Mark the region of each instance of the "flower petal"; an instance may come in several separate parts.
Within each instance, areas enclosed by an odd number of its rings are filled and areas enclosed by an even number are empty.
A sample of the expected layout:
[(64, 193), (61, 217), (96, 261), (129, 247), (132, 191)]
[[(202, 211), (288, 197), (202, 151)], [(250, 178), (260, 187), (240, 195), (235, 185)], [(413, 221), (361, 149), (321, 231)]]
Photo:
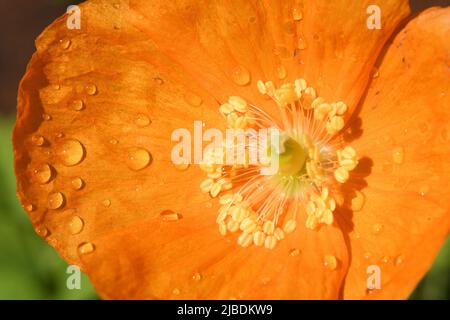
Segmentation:
[[(381, 64), (379, 71), (379, 78), (374, 81), (359, 113), (352, 121), (354, 125), (345, 138), (350, 141), (360, 135), (352, 144), (364, 157), (365, 165), (359, 167), (354, 183), (348, 187), (362, 190), (366, 202), (361, 211), (344, 212), (340, 223), (350, 235), (349, 241), (352, 258), (344, 289), (344, 298), (367, 298), (398, 299), (407, 297), (430, 266), (438, 250), (448, 233), (450, 224), (449, 197), (447, 187), (450, 170), (450, 146), (448, 138), (450, 114), (448, 106), (450, 102), (449, 60), (450, 8), (428, 10), (412, 20), (395, 38)], [(370, 264), (381, 267), (381, 290), (367, 290), (366, 281), (369, 276), (365, 270)], [(362, 197), (360, 193), (356, 200), (360, 208)]]
[[(389, 0), (380, 5), (382, 29), (368, 29), (366, 22), (370, 15), (366, 12), (372, 1), (350, 1), (343, 0), (331, 1), (276, 1), (256, 0), (246, 1), (236, 0), (223, 2), (218, 1), (181, 0), (177, 1), (132, 1), (131, 6), (134, 12), (134, 24), (152, 38), (160, 48), (184, 68), (186, 72), (197, 76), (200, 83), (212, 92), (221, 87), (224, 93), (231, 89), (253, 103), (263, 106), (268, 111), (273, 105), (262, 99), (256, 89), (256, 81), (260, 79), (264, 81), (272, 80), (277, 85), (303, 76), (325, 99), (332, 101), (345, 101), (352, 111), (363, 94), (371, 75), (373, 66), (380, 51), (397, 26), (409, 13), (408, 1)], [(250, 85), (236, 87), (233, 82), (235, 71), (242, 66), (250, 73)], [(302, 13), (302, 19), (294, 21), (294, 10)], [(280, 79), (279, 66), (287, 72), (285, 78)], [(225, 101), (225, 96), (218, 96), (218, 100)]]
[[(78, 265), (88, 274), (99, 293), (106, 298), (228, 298), (338, 298), (348, 259), (341, 231), (333, 226), (316, 232), (299, 227), (295, 234), (282, 242), (272, 251), (259, 248), (240, 249), (234, 237), (225, 238), (220, 235), (215, 224), (217, 204), (197, 189), (204, 174), (193, 165), (181, 172), (171, 162), (171, 135), (174, 129), (185, 128), (192, 131), (193, 120), (203, 120), (208, 126), (222, 128), (224, 123), (218, 112), (217, 98), (236, 93), (228, 86), (207, 87), (199, 78), (160, 52), (155, 44), (129, 23), (131, 19), (126, 2), (92, 1), (81, 5), (82, 30), (68, 30), (65, 16), (55, 21), (37, 40), (37, 53), (33, 56), (19, 89), (17, 122), (14, 131), (15, 168), (18, 184), (18, 195), (27, 210), (36, 229), (69, 263)], [(337, 260), (336, 270), (323, 268), (324, 256), (334, 256)], [(201, 273), (199, 285), (195, 285), (196, 272)]]

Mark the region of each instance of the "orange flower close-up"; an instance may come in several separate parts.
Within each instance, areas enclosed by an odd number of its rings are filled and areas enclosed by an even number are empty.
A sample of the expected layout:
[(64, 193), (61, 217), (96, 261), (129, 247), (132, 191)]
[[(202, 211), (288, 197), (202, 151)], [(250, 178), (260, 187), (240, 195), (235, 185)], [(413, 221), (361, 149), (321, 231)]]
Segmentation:
[[(36, 40), (36, 50), (19, 85), (17, 117), (13, 133), (14, 162), (18, 197), (37, 233), (68, 262), (86, 273), (98, 294), (104, 299), (407, 299), (432, 264), (449, 233), (450, 223), (448, 180), (450, 176), (450, 7), (433, 7), (412, 15), (407, 0), (354, 1), (340, 0), (89, 0), (75, 7), (49, 25)], [(222, 163), (224, 150), (241, 145), (233, 139), (220, 148), (207, 148), (212, 135), (230, 130), (247, 131), (246, 138), (258, 132), (277, 129), (278, 146), (272, 144), (274, 136), (255, 149), (268, 146), (269, 162), (255, 164), (250, 160), (254, 145), (243, 143), (242, 164)], [(268, 170), (277, 159), (277, 172)], [(200, 149), (201, 160), (193, 154)]]

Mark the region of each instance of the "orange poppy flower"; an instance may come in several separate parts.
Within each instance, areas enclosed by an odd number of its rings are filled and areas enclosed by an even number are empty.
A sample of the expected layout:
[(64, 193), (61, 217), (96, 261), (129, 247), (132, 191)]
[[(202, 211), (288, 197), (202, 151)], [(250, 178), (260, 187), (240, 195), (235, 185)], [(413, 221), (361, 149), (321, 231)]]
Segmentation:
[[(56, 20), (37, 38), (36, 49), (19, 89), (17, 122), (14, 131), (15, 168), (18, 184), (18, 195), (37, 230), (69, 263), (80, 266), (103, 298), (316, 299), (406, 298), (428, 268), (449, 230), (449, 198), (445, 187), (450, 173), (449, 122), (449, 58), (450, 8), (432, 8), (413, 18), (391, 39), (409, 13), (407, 1), (387, 0), (380, 2), (381, 29), (367, 28), (367, 9), (372, 1), (262, 0), (197, 1), (90, 0), (80, 5), (81, 29), (68, 29), (66, 15)], [(280, 150), (280, 173), (273, 177), (261, 175), (260, 166), (218, 166), (204, 160), (201, 165), (173, 164), (171, 133), (178, 128), (191, 129), (195, 120), (202, 120), (207, 128), (279, 127), (284, 131), (284, 150)], [(381, 269), (381, 288), (367, 289), (367, 268), (373, 264)]]

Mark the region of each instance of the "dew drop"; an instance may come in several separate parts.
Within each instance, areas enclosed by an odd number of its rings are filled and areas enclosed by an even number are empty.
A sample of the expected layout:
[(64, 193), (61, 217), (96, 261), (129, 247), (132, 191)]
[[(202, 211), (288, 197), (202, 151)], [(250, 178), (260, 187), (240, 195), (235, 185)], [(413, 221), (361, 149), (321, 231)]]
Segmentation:
[(294, 7), (292, 12), (293, 18), (295, 21), (299, 21), (302, 20), (303, 16), (302, 10), (300, 6), (298, 6), (298, 5)]
[(84, 224), (83, 220), (78, 216), (74, 216), (70, 218), (68, 222), (68, 226), (69, 230), (72, 235), (78, 234), (83, 230)]
[(61, 39), (60, 41), (60, 45), (62, 49), (66, 50), (67, 49), (71, 46), (71, 40), (67, 39)]
[(44, 113), (42, 116), (43, 120), (48, 121), (52, 120), (51, 119), (51, 116), (48, 114)]
[(374, 224), (372, 229), (374, 234), (380, 234), (382, 232), (383, 228), (382, 224), (378, 223), (377, 223), (375, 224)]
[(62, 162), (66, 166), (73, 166), (79, 164), (83, 160), (85, 153), (84, 149), (82, 145), (78, 140), (72, 139), (67, 139), (62, 142), (57, 148), (57, 153)]
[(182, 161), (179, 163), (174, 163), (175, 168), (180, 171), (184, 171), (188, 169), (190, 165), (189, 162), (190, 161), (185, 160), (187, 161)]
[(95, 249), (95, 245), (89, 242), (84, 242), (79, 245), (78, 248), (79, 253), (84, 254), (92, 253)]
[(45, 140), (43, 136), (39, 135), (33, 135), (31, 139), (32, 143), (37, 146), (43, 146), (45, 142)]
[(40, 166), (33, 171), (35, 181), (40, 184), (45, 184), (49, 182), (52, 176), (52, 169), (48, 164), (44, 164)]
[(64, 133), (60, 132), (58, 133), (57, 134), (56, 132), (55, 137), (59, 139), (64, 137)]
[(160, 85), (164, 84), (164, 80), (163, 79), (159, 77), (156, 77), (152, 79), (156, 82), (154, 83), (157, 83), (159, 85)]
[(40, 236), (44, 238), (48, 236), (50, 233), (47, 227), (43, 226), (40, 226), (35, 229), (35, 230)]
[(147, 115), (143, 114), (138, 114), (137, 118), (136, 118), (135, 122), (138, 127), (145, 127), (149, 125), (150, 125), (151, 121), (149, 117)]
[(76, 99), (77, 100), (73, 100), (70, 104), (71, 109), (76, 110), (74, 111), (79, 111), (83, 110), (85, 106), (84, 105), (84, 104), (82, 100)]
[(203, 101), (202, 98), (195, 94), (193, 93), (189, 92), (185, 94), (184, 99), (187, 103), (195, 107), (197, 107), (201, 105)]
[(405, 259), (406, 258), (402, 255), (400, 255), (396, 257), (394, 261), (395, 266), (396, 265), (399, 265), (403, 263)]
[(114, 145), (118, 144), (118, 140), (116, 139), (111, 139), (110, 138), (109, 143)]
[(179, 295), (180, 294), (180, 290), (178, 288), (174, 288), (176, 289), (173, 289), (172, 293), (175, 295)]
[(326, 255), (323, 262), (324, 266), (329, 270), (335, 270), (337, 267), (337, 260), (335, 256), (331, 255)]
[(422, 196), (426, 196), (429, 192), (431, 188), (429, 187), (431, 186), (425, 185), (424, 185), (420, 187), (419, 190), (419, 194)]
[(52, 193), (48, 196), (47, 205), (49, 209), (57, 209), (63, 206), (64, 202), (64, 197), (62, 193), (60, 192), (54, 192), (56, 193)]
[(181, 215), (171, 210), (163, 210), (160, 214), (161, 219), (166, 222), (177, 221), (181, 219)]
[(297, 44), (298, 49), (303, 50), (307, 48), (306, 41), (301, 37), (299, 37)]
[(111, 205), (111, 201), (108, 199), (106, 199), (102, 201), (103, 206), (108, 207)]
[(388, 263), (389, 263), (390, 258), (388, 256), (384, 256), (382, 259), (382, 262), (387, 264)]
[(365, 252), (364, 254), (364, 258), (367, 260), (370, 259), (371, 255), (369, 252)]
[(245, 67), (241, 66), (237, 66), (232, 72), (231, 77), (233, 81), (234, 82), (238, 85), (240, 86), (244, 86), (248, 84), (250, 81), (250, 74), (248, 70)]
[(85, 86), (85, 91), (88, 95), (92, 95), (91, 96), (96, 94), (98, 90), (96, 86), (97, 85), (91, 84), (89, 84)]
[(365, 197), (363, 193), (357, 190), (355, 192), (355, 197), (352, 198), (351, 203), (351, 209), (354, 211), (359, 211), (363, 208), (365, 201)]
[(394, 163), (398, 164), (402, 164), (404, 160), (404, 149), (401, 147), (394, 147), (392, 153), (392, 158)]
[(145, 149), (141, 148), (133, 148), (129, 150), (127, 161), (127, 164), (129, 168), (135, 171), (141, 170), (148, 166), (150, 164), (151, 160), (151, 156), (149, 152)]
[(299, 256), (300, 254), (300, 250), (296, 248), (294, 248), (290, 250), (289, 253), (290, 256)]
[(84, 182), (80, 177), (76, 177), (71, 180), (71, 185), (74, 190), (79, 190), (83, 188), (84, 186)]
[(31, 212), (35, 210), (35, 208), (33, 204), (28, 204), (24, 206), (24, 208), (27, 212)]
[(373, 72), (372, 77), (375, 79), (379, 77), (379, 70), (376, 68), (374, 68)]
[(277, 68), (277, 74), (280, 80), (281, 79), (285, 79), (287, 75), (287, 72), (285, 67), (281, 65), (280, 64)]
[(202, 279), (202, 275), (201, 274), (197, 272), (198, 273), (195, 273), (192, 277), (193, 280), (196, 281), (200, 281)]

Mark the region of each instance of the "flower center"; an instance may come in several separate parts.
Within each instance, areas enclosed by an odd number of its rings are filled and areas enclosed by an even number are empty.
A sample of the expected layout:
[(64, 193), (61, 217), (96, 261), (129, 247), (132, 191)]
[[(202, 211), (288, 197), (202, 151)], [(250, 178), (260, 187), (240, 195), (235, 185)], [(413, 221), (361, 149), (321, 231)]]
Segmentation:
[(279, 151), (275, 150), (274, 151), (279, 160), (279, 167), (278, 174), (285, 176), (299, 176), (306, 171), (305, 165), (307, 158), (307, 154), (304, 147), (297, 141), (293, 138), (288, 136), (283, 140), (283, 150)]
[[(207, 176), (200, 186), (201, 190), (214, 198), (220, 195), (219, 202), (221, 204), (216, 221), (223, 236), (239, 232), (237, 243), (244, 247), (254, 245), (272, 249), (288, 234), (295, 231), (298, 222), (304, 223), (306, 227), (313, 230), (322, 225), (329, 225), (333, 223), (336, 206), (336, 196), (340, 185), (349, 179), (349, 173), (357, 166), (358, 162), (355, 150), (349, 146), (345, 147), (333, 137), (344, 127), (343, 114), (348, 110), (344, 102), (326, 102), (324, 98), (316, 95), (316, 91), (307, 85), (305, 79), (298, 79), (293, 83), (283, 84), (277, 89), (271, 81), (266, 82), (258, 81), (257, 87), (261, 94), (269, 96), (277, 106), (279, 113), (279, 119), (275, 119), (260, 108), (247, 102), (243, 98), (235, 96), (230, 97), (227, 103), (222, 104), (219, 109), (225, 120), (228, 128), (243, 131), (250, 142), (254, 138), (257, 130), (275, 128), (280, 132), (278, 144), (273, 144), (269, 140), (267, 152), (271, 161), (258, 163), (251, 161), (255, 149), (261, 149), (261, 145), (257, 146), (246, 140), (233, 139), (226, 141), (222, 146), (206, 151), (200, 166)], [(243, 161), (236, 163), (228, 163), (224, 157), (231, 152), (235, 159), (240, 157)], [(268, 175), (266, 170), (269, 165), (273, 165), (275, 159), (278, 163), (277, 170)]]

